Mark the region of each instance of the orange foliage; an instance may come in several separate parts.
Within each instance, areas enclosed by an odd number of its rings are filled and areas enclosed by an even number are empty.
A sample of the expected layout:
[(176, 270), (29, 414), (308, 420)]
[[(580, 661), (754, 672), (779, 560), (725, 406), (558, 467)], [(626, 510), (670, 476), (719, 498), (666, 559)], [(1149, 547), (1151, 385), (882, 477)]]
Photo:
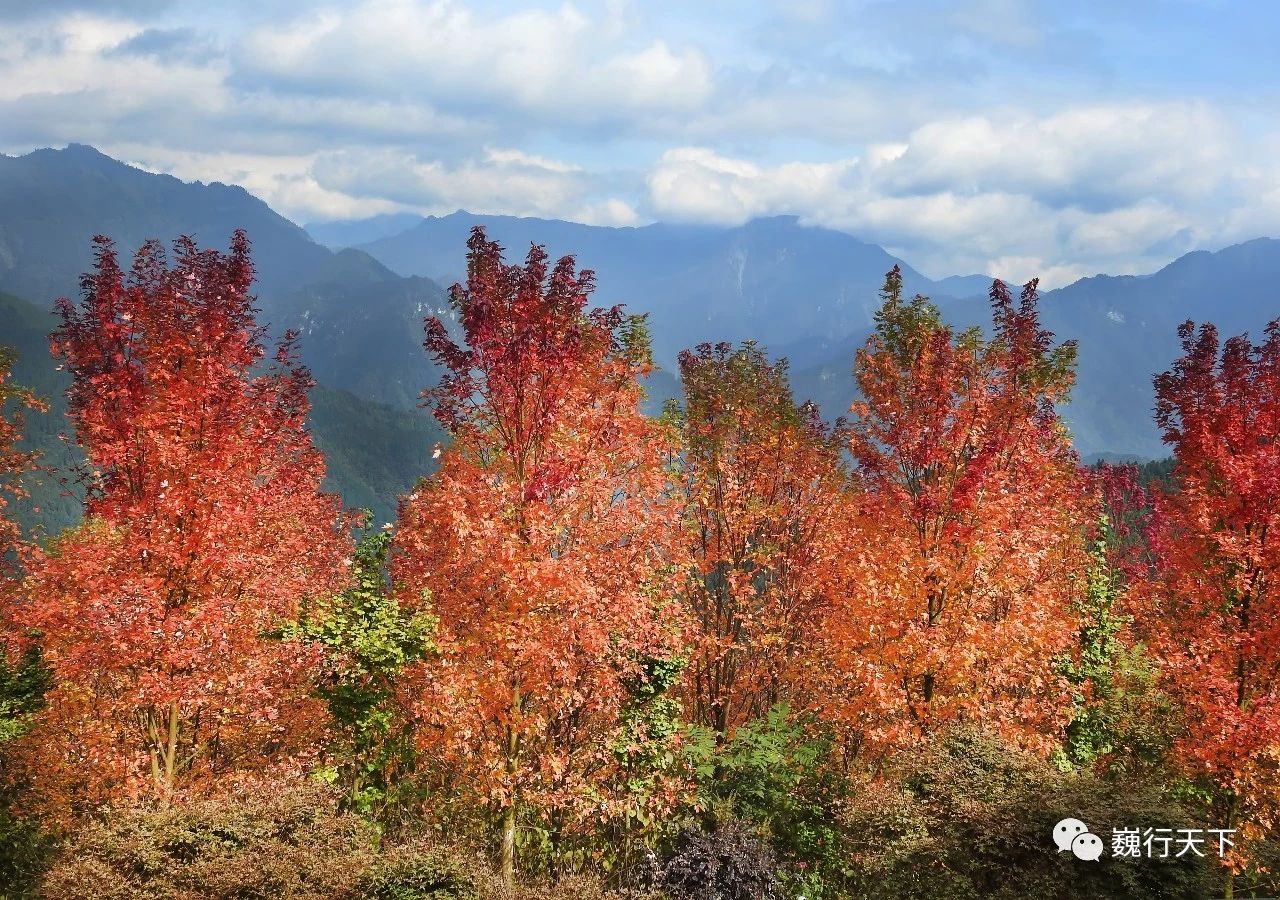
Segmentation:
[(1230, 824), (1279, 825), (1274, 811), (1280, 807), (1280, 440), (1280, 319), (1269, 324), (1263, 344), (1254, 346), (1245, 335), (1221, 343), (1214, 326), (1185, 324), (1180, 329), (1184, 354), (1170, 371), (1156, 378), (1157, 420), (1176, 453), (1175, 491), (1156, 493), (1153, 547), (1158, 561), (1138, 621), (1161, 659), (1164, 689), (1179, 701), (1188, 719), (1179, 745), (1192, 773), (1206, 774), (1223, 790)]
[(721, 733), (762, 714), (788, 695), (788, 683), (797, 664), (808, 655), (829, 584), (828, 569), (842, 555), (836, 524), (847, 474), (839, 461), (844, 434), (823, 424), (814, 405), (794, 403), (784, 363), (770, 364), (760, 349), (750, 343), (735, 351), (729, 344), (703, 345), (679, 357), (686, 404), (683, 415), (685, 488), (692, 527), (694, 565), (686, 595), (701, 637), (687, 675), (695, 720)]
[(584, 788), (609, 767), (608, 746), (630, 683), (644, 678), (646, 660), (671, 654), (680, 637), (676, 589), (679, 506), (671, 499), (666, 463), (673, 450), (663, 427), (641, 415), (638, 377), (648, 369), (647, 339), (641, 321), (624, 318), (618, 309), (585, 311), (593, 280), (567, 257), (549, 269), (546, 254), (535, 246), (523, 267), (503, 264), (500, 247), (477, 228), (470, 240), (468, 287), (455, 286), (451, 298), (465, 332), (466, 347), (453, 343), (439, 320), (429, 319), (426, 346), (447, 370), (439, 387), (425, 394), (455, 439), (442, 456), (440, 468), (402, 502), (393, 575), (406, 607), (430, 603), (439, 617), (440, 660), (426, 665), (421, 708), (427, 745), (457, 765), (473, 787), (502, 813), (504, 870), (511, 873), (517, 808), (528, 805), (549, 811), (552, 828), (563, 827), (578, 812), (601, 812)]
[(142, 247), (126, 277), (109, 242), (99, 237), (96, 271), (84, 277), (82, 303), (58, 302), (63, 323), (52, 337), (52, 349), (73, 374), (68, 410), (89, 463), (85, 522), (27, 557), (26, 599), (14, 611), (19, 625), (37, 631), (56, 683), (28, 741), (38, 759), (31, 769), (41, 792), (61, 810), (150, 789), (164, 794), (197, 789), (217, 774), (273, 765), (304, 746), (320, 712), (306, 694), (310, 655), (301, 646), (271, 639), (263, 633), (294, 615), (301, 599), (331, 591), (340, 583), (352, 548), (339, 500), (320, 491), (324, 465), (305, 428), (310, 380), (286, 339), (265, 374), (253, 375), (264, 354), (248, 291), (253, 275), (247, 239), (237, 232), (229, 255), (198, 250), (188, 238), (176, 241), (173, 267), (155, 242)]
[(955, 335), (925, 297), (903, 302), (897, 267), (888, 276), (875, 332), (858, 355), (855, 370), (863, 399), (853, 406), (851, 447), (859, 468), (862, 495), (848, 523), (846, 587), (826, 623), (814, 675), (825, 696), (823, 712), (839, 723), (854, 751), (905, 745), (942, 722), (971, 718), (1025, 744), (1047, 750), (1068, 706), (1066, 684), (1055, 670), (1055, 658), (1070, 646), (1076, 627), (1071, 602), (1085, 568), (1082, 523), (1090, 520), (1075, 457), (1053, 405), (1066, 397), (1072, 378), (1073, 344), (1056, 347), (1037, 320), (1035, 282), (1028, 285), (1016, 306), (1001, 281), (991, 289), (995, 334), (988, 342), (975, 330)]

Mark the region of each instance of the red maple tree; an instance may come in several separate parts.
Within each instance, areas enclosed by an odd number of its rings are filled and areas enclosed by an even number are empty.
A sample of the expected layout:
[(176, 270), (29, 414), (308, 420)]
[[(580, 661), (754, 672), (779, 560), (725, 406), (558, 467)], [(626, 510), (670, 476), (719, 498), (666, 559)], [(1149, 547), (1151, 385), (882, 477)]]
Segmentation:
[(296, 358), (293, 336), (287, 336), (264, 371), (263, 328), (255, 324), (249, 241), (237, 231), (228, 254), (199, 249), (186, 237), (175, 242), (172, 263), (158, 242), (146, 243), (124, 273), (109, 240), (96, 238), (96, 270), (82, 279), (82, 302), (58, 301), (61, 322), (50, 345), (72, 374), (68, 410), (88, 463), (84, 522), (26, 558), (25, 598), (15, 611), (19, 624), (37, 633), (55, 683), (29, 741), (38, 751), (37, 782), (61, 809), (144, 790), (170, 795), (222, 774), (271, 765), (303, 747), (320, 714), (303, 675), (311, 656), (299, 645), (272, 639), (265, 633), (294, 615), (301, 599), (330, 592), (341, 583), (351, 552), (347, 521), (336, 496), (320, 492), (324, 464), (305, 427), (311, 378)]
[(700, 636), (686, 676), (695, 720), (723, 734), (745, 721), (762, 715), (774, 704), (788, 698), (789, 683), (812, 647), (813, 631), (827, 602), (828, 567), (843, 554), (838, 524), (848, 475), (840, 460), (845, 434), (823, 423), (815, 406), (794, 401), (784, 361), (771, 364), (761, 349), (750, 342), (740, 347), (704, 344), (679, 356), (685, 403), (681, 418), (684, 436), (683, 473), (691, 530), (693, 567), (685, 595)]
[(1175, 454), (1174, 487), (1156, 492), (1154, 537), (1155, 572), (1140, 622), (1161, 657), (1164, 689), (1178, 700), (1187, 717), (1179, 745), (1192, 772), (1208, 777), (1215, 785), (1228, 827), (1257, 828), (1278, 825), (1275, 812), (1280, 806), (1280, 362), (1280, 319), (1269, 324), (1263, 341), (1255, 346), (1245, 334), (1222, 342), (1213, 324), (1180, 326), (1183, 356), (1156, 380), (1156, 418)]
[(674, 448), (664, 427), (640, 414), (641, 377), (650, 367), (642, 319), (625, 317), (619, 309), (586, 309), (594, 278), (567, 256), (552, 267), (543, 249), (534, 246), (523, 265), (505, 265), (500, 247), (477, 228), (469, 240), (467, 287), (455, 285), (450, 296), (466, 338), (455, 343), (439, 319), (428, 319), (426, 347), (446, 372), (426, 398), (454, 437), (435, 472), (402, 502), (393, 572), (407, 608), (429, 603), (438, 615), (440, 659), (425, 668), (421, 702), (424, 741), (455, 764), (498, 815), (503, 873), (512, 878), (518, 821), (525, 810), (540, 816), (554, 843), (562, 839), (580, 814), (599, 817), (601, 800), (588, 789), (611, 767), (609, 744), (632, 689), (645, 679), (648, 660), (672, 654), (680, 635), (677, 594), (679, 511), (665, 466)]
[(851, 448), (858, 466), (860, 496), (846, 555), (848, 587), (822, 632), (833, 660), (816, 674), (826, 681), (826, 712), (839, 721), (854, 747), (902, 746), (948, 720), (975, 719), (1015, 740), (1047, 750), (1063, 713), (1065, 687), (1053, 661), (1069, 647), (1075, 630), (1071, 599), (1077, 573), (1085, 571), (1081, 522), (1086, 522), (1074, 451), (1055, 410), (1073, 381), (1074, 344), (1053, 345), (1052, 335), (1038, 325), (1036, 282), (1029, 283), (1016, 303), (1000, 280), (991, 288), (994, 334), (987, 341), (976, 328), (957, 335), (925, 297), (904, 300), (898, 267), (888, 274), (875, 332), (857, 356), (855, 372), (863, 399), (853, 405)]

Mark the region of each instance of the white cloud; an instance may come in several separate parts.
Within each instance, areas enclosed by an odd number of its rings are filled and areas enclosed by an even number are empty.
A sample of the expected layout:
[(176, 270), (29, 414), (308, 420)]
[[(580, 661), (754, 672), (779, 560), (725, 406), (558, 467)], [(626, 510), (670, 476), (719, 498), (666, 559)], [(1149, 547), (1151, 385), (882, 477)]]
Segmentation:
[(723, 224), (739, 224), (752, 218), (782, 212), (811, 211), (837, 190), (843, 177), (856, 166), (856, 159), (825, 163), (788, 163), (773, 167), (763, 167), (752, 163), (723, 156), (708, 148), (677, 148), (664, 153), (648, 177), (650, 202), (659, 217)]
[(1167, 70), (1135, 82), (1107, 46), (1113, 32), (1079, 26), (1090, 17), (1123, 16), (1116, 4), (1086, 3), (1069, 17), (1029, 0), (815, 0), (757, 5), (720, 0), (679, 10), (665, 0), (550, 0), (519, 4), (453, 0), (333, 0), (324, 4), (233, 1), (216, 16), (195, 0), (59, 1), (41, 12), (32, 1), (0, 31), (0, 150), (18, 153), (39, 145), (87, 142), (160, 172), (240, 183), (298, 221), (394, 211), (448, 212), (456, 208), (627, 225), (658, 219), (729, 223), (787, 212), (882, 243), (934, 276), (978, 271), (1020, 278), (1039, 272), (1048, 284), (1099, 271), (1150, 271), (1185, 250), (1280, 233), (1280, 132), (1264, 112), (1275, 81), (1249, 86), (1254, 109), (1184, 84)]
[[(1194, 246), (1231, 238), (1215, 220), (1221, 208), (1254, 204), (1239, 173), (1240, 141), (1228, 117), (1201, 102), (1084, 105), (1037, 117), (1024, 113), (969, 117), (926, 124), (909, 134), (903, 151), (868, 169), (865, 211), (850, 218), (928, 254), (928, 244), (971, 247), (970, 262), (990, 273), (1012, 274), (1011, 269), (1037, 264), (1046, 283), (1055, 285), (1083, 273), (1147, 271), (1164, 263), (1188, 241)], [(1274, 216), (1268, 227), (1280, 228), (1280, 216)]]
[(436, 104), (449, 107), (480, 102), (496, 107), (573, 119), (613, 119), (644, 111), (683, 112), (702, 104), (712, 89), (710, 66), (694, 47), (674, 49), (660, 39), (632, 48), (623, 41), (599, 40), (608, 23), (597, 22), (568, 3), (554, 10), (536, 9), (482, 18), (465, 5), (451, 0), (365, 0), (340, 12), (330, 11), (288, 23), (260, 28), (247, 36), (240, 62), (245, 72), (287, 85), (316, 87), (340, 92), (371, 91), (429, 98)]
[(1186, 249), (1238, 239), (1248, 226), (1255, 234), (1280, 231), (1280, 167), (1261, 155), (1253, 167), (1242, 167), (1239, 139), (1226, 116), (1200, 103), (1081, 106), (1038, 117), (1022, 113), (943, 120), (918, 126), (903, 141), (869, 145), (861, 156), (822, 162), (763, 165), (696, 146), (665, 151), (648, 175), (649, 201), (654, 216), (731, 224), (761, 215), (789, 213), (887, 245), (934, 276), (973, 271), (1022, 279), (1038, 274), (1047, 286), (1058, 286), (1086, 273), (1151, 271)]
[(934, 190), (940, 185), (982, 191), (997, 185), (1043, 196), (1101, 193), (1110, 196), (1140, 197), (1154, 191), (1186, 197), (1202, 196), (1213, 190), (1233, 152), (1227, 138), (1231, 129), (1224, 117), (1200, 103), (1136, 104), (1073, 107), (1041, 118), (1024, 114), (973, 116), (927, 124), (912, 131), (891, 185), (903, 192)]
[(1084, 216), (1077, 214), (1064, 217), (1069, 230), (1064, 249), (1086, 257), (1107, 253), (1119, 256), (1141, 256), (1153, 244), (1170, 239), (1192, 225), (1184, 212), (1160, 201), (1145, 199), (1130, 206)]
[(563, 162), (506, 148), (492, 148), (452, 165), (437, 159), (420, 160), (411, 154), (390, 150), (320, 154), (309, 170), (326, 189), (350, 195), (392, 197), (402, 206), (426, 213), (447, 213), (462, 208), (481, 213), (498, 212), (519, 216), (558, 217), (599, 224), (630, 225), (639, 221), (634, 208), (622, 198), (605, 196), (586, 171)]
[(1014, 284), (1024, 284), (1034, 278), (1039, 278), (1041, 288), (1046, 289), (1066, 285), (1084, 277), (1098, 273), (1089, 271), (1086, 266), (1071, 264), (1053, 264), (1040, 257), (1032, 256), (1004, 256), (991, 259), (987, 262), (985, 270), (982, 274), (1003, 278)]
[(585, 224), (620, 227), (628, 227), (643, 224), (645, 220), (640, 215), (634, 206), (619, 198), (610, 198), (601, 202), (588, 204), (582, 208), (575, 220)]
[(86, 113), (117, 116), (160, 104), (169, 104), (182, 100), (196, 114), (220, 103), (225, 94), (222, 88), (225, 66), (187, 63), (161, 63), (157, 60), (114, 57), (110, 52), (145, 29), (136, 23), (78, 13), (52, 23), (42, 22), (21, 23), (0, 31), (0, 104), (33, 98), (48, 101), (92, 95), (96, 104), (108, 106), (105, 110), (86, 103)]
[(636, 225), (642, 220), (633, 206), (621, 198), (600, 195), (581, 168), (560, 161), (511, 149), (494, 149), (452, 167), (436, 160), (425, 161), (375, 148), (323, 154), (275, 155), (228, 152), (167, 151), (143, 144), (123, 142), (103, 145), (103, 151), (141, 168), (188, 180), (217, 181), (239, 185), (297, 222), (357, 218), (404, 210), (439, 215), (463, 208), (479, 212), (499, 211), (519, 215), (569, 218), (583, 223), (613, 226)]
[(491, 149), (486, 152), (486, 157), (489, 162), (499, 165), (507, 165), (538, 169), (556, 173), (565, 174), (582, 171), (581, 167), (544, 156), (526, 153), (516, 149)]

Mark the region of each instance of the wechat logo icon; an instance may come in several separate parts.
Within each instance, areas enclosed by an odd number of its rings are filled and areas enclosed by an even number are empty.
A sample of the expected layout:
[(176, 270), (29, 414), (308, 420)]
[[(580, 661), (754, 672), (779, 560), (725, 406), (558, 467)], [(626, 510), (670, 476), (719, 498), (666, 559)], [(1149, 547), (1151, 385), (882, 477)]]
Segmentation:
[(1089, 831), (1088, 826), (1079, 819), (1067, 818), (1058, 822), (1053, 829), (1053, 840), (1059, 852), (1070, 851), (1080, 860), (1095, 861), (1101, 857), (1104, 846), (1101, 838)]

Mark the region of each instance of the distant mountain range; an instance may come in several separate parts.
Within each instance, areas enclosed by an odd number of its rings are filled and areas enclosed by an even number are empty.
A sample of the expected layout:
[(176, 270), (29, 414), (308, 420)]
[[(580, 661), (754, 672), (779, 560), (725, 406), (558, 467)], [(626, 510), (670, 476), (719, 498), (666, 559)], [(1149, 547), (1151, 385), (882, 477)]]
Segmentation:
[[(55, 401), (49, 414), (29, 416), (31, 444), (64, 473), (78, 454), (56, 436), (70, 429), (59, 399), (66, 382), (49, 355), (47, 335), (52, 328), (51, 302), (58, 296), (77, 297), (79, 275), (92, 266), (91, 238), (100, 232), (113, 238), (124, 260), (148, 237), (168, 242), (182, 233), (191, 234), (203, 246), (225, 248), (234, 229), (242, 226), (252, 240), (261, 317), (277, 335), (290, 327), (303, 332), (304, 358), (321, 384), (312, 393), (314, 438), (328, 458), (330, 488), (341, 492), (348, 505), (372, 508), (379, 522), (393, 518), (396, 498), (432, 467), (430, 447), (444, 435), (428, 412), (416, 408), (416, 397), (435, 375), (421, 348), (422, 314), (442, 308), (444, 293), (430, 280), (401, 278), (359, 251), (334, 252), (315, 243), (308, 234), (238, 187), (184, 183), (172, 177), (145, 173), (79, 144), (63, 150), (42, 150), (20, 157), (0, 157), (0, 343), (18, 349), (17, 379)], [(42, 514), (25, 513), (26, 523), (39, 519), (51, 532), (68, 524), (78, 508), (55, 480), (42, 476), (32, 495)]]
[(560, 221), (459, 213), (424, 219), (409, 229), (357, 247), (401, 275), (425, 276), (447, 285), (465, 276), (463, 249), (471, 227), (479, 223), (515, 257), (523, 257), (531, 243), (544, 244), (553, 257), (569, 253), (597, 273), (597, 300), (603, 304), (624, 303), (630, 309), (651, 314), (655, 354), (661, 364), (672, 367), (679, 350), (702, 341), (757, 339), (788, 355), (796, 368), (824, 359), (829, 341), (870, 326), (885, 273), (895, 264), (901, 265), (907, 291), (949, 297), (958, 289), (983, 292), (991, 281), (977, 277), (950, 280), (946, 289), (880, 248), (840, 232), (802, 226), (794, 216), (760, 219), (736, 228), (658, 224), (635, 228), (595, 227)]
[[(431, 467), (429, 447), (442, 435), (416, 398), (438, 375), (421, 348), (423, 317), (449, 314), (444, 286), (464, 277), (466, 236), (480, 223), (518, 259), (532, 243), (544, 244), (553, 256), (571, 253), (598, 274), (598, 303), (619, 303), (651, 315), (656, 359), (664, 368), (649, 384), (652, 408), (679, 390), (672, 372), (678, 350), (702, 341), (755, 339), (791, 361), (797, 395), (816, 399), (831, 418), (844, 412), (853, 398), (852, 357), (870, 331), (885, 271), (902, 264), (906, 290), (934, 296), (952, 322), (961, 326), (988, 322), (987, 277), (967, 274), (933, 281), (879, 247), (838, 231), (801, 225), (794, 217), (765, 218), (734, 228), (658, 224), (635, 228), (606, 228), (559, 221), (457, 213), (437, 218), (399, 214), (299, 228), (237, 186), (191, 183), (135, 169), (82, 145), (0, 159), (0, 340), (20, 350), (18, 377), (55, 400), (65, 385), (46, 352), (52, 299), (76, 295), (79, 274), (91, 266), (91, 237), (105, 232), (126, 255), (146, 239), (190, 234), (204, 246), (225, 247), (233, 229), (243, 227), (253, 243), (262, 320), (278, 333), (289, 327), (301, 331), (304, 358), (319, 380), (312, 423), (317, 442), (329, 455), (331, 483), (351, 505), (371, 505), (380, 519), (391, 517), (396, 497)], [(1280, 280), (1280, 241), (1261, 239), (1212, 253), (1193, 252), (1148, 277), (1092, 277), (1044, 295), (1044, 318), (1060, 337), (1080, 341), (1079, 384), (1066, 414), (1082, 454), (1150, 458), (1165, 454), (1152, 420), (1151, 376), (1169, 366), (1177, 351), (1176, 326), (1186, 318), (1217, 321), (1224, 333), (1255, 332), (1280, 313), (1273, 289)], [(32, 443), (63, 469), (74, 460), (74, 449), (56, 440), (66, 427), (55, 411), (32, 422)], [(47, 483), (36, 492), (47, 526), (65, 525), (76, 506)]]
[[(843, 414), (855, 396), (850, 367), (854, 352), (869, 335), (884, 274), (895, 263), (902, 265), (905, 291), (930, 295), (956, 326), (989, 325), (989, 276), (967, 275), (931, 280), (877, 246), (833, 230), (803, 226), (793, 217), (764, 218), (736, 228), (655, 224), (640, 228), (604, 228), (564, 222), (462, 213), (424, 218), (404, 231), (361, 244), (359, 248), (402, 275), (424, 275), (445, 283), (461, 276), (458, 249), (472, 224), (482, 224), (516, 256), (532, 241), (546, 244), (553, 255), (572, 251), (598, 274), (602, 302), (622, 302), (651, 314), (657, 359), (670, 368), (679, 349), (703, 340), (757, 339), (790, 361), (797, 394), (819, 401), (828, 417)], [(1262, 238), (1215, 252), (1194, 251), (1149, 276), (1097, 276), (1042, 294), (1043, 321), (1062, 339), (1075, 338), (1080, 344), (1078, 383), (1065, 414), (1082, 455), (1153, 459), (1167, 453), (1152, 419), (1152, 376), (1168, 367), (1178, 353), (1177, 325), (1186, 319), (1216, 322), (1224, 334), (1260, 331), (1280, 310), (1274, 287), (1280, 282), (1280, 241)], [(351, 235), (372, 233), (392, 223), (385, 218), (346, 224)]]

